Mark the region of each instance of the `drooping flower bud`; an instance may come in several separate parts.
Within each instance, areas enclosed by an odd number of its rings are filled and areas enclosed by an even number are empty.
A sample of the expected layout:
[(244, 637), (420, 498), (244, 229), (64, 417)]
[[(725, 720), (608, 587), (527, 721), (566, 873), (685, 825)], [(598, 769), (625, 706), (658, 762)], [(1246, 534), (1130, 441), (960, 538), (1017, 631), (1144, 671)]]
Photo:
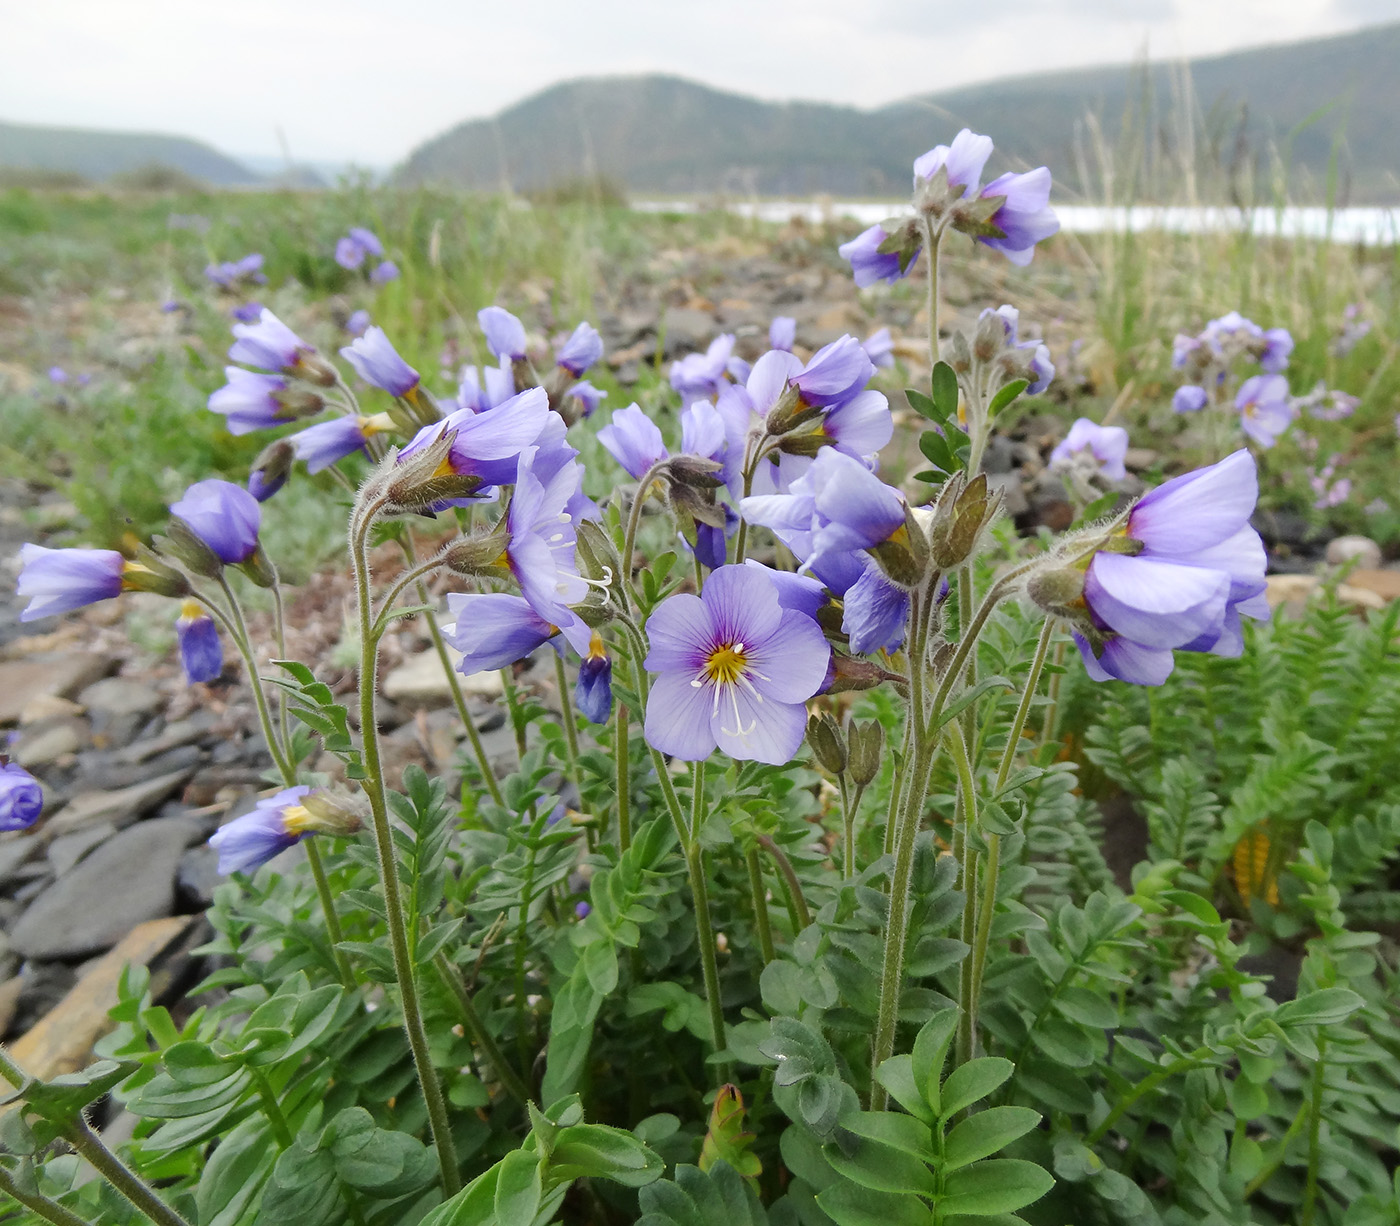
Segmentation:
[(176, 622), (177, 638), (182, 665), (188, 682), (192, 684), (213, 681), (221, 675), (223, 668), (223, 652), (216, 625), (200, 604), (191, 598), (182, 603), (181, 613)]
[(575, 699), (576, 707), (594, 724), (606, 724), (611, 712), (612, 698), (611, 680), (612, 664), (601, 635), (595, 629), (591, 635), (589, 651), (580, 663)]
[(247, 489), (259, 503), (266, 501), (278, 492), (288, 479), (296, 456), (296, 449), (288, 439), (279, 439), (268, 445), (256, 458), (250, 470)]
[(35, 778), (16, 764), (10, 762), (0, 754), (0, 831), (6, 832), (25, 829), (33, 825), (42, 814), (43, 806), (42, 788)]
[(839, 726), (829, 713), (809, 714), (806, 733), (807, 740), (818, 763), (831, 774), (839, 776), (846, 771), (848, 760), (847, 748)]
[(879, 772), (884, 741), (884, 729), (876, 719), (863, 723), (851, 722), (848, 731), (849, 755), (849, 773), (856, 786), (864, 787), (871, 783)]

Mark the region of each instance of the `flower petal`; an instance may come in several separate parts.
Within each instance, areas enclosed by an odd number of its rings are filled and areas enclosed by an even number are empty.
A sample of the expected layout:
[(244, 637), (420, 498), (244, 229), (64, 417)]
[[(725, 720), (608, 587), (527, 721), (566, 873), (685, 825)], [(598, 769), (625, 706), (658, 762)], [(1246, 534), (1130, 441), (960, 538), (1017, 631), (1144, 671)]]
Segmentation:
[(765, 699), (784, 703), (805, 702), (819, 690), (825, 678), (830, 656), (830, 648), (815, 621), (806, 615), (788, 612), (774, 632), (747, 652), (748, 667), (745, 671), (753, 685)]
[(647, 703), (644, 730), (645, 738), (652, 747), (675, 758), (692, 761), (703, 760), (713, 752), (716, 742), (711, 730), (712, 687), (694, 686), (686, 673), (670, 672), (661, 676), (651, 688)]
[(1219, 633), (1229, 592), (1229, 578), (1225, 573), (1139, 557), (1100, 553), (1095, 556), (1086, 578), (1084, 596), (1090, 608), (1108, 627), (1146, 646), (1156, 648), (1171, 648), (1185, 645), (1209, 632)]
[(706, 605), (699, 597), (686, 593), (670, 596), (658, 606), (647, 621), (645, 629), (650, 650), (643, 663), (644, 668), (652, 672), (691, 671), (701, 668), (717, 641), (712, 615)]
[(740, 760), (753, 760), (781, 766), (791, 761), (805, 736), (807, 714), (804, 704), (766, 701), (736, 685), (720, 686), (719, 702), (715, 704), (709, 687), (704, 691), (711, 701), (709, 731), (720, 748), (731, 757)]
[(716, 643), (723, 644), (735, 642), (752, 645), (762, 642), (776, 631), (782, 619), (776, 588), (764, 571), (740, 565), (728, 565), (715, 570), (706, 581), (701, 596), (709, 615)]
[(1147, 494), (1132, 511), (1129, 520), (1129, 535), (1144, 542), (1151, 549), (1160, 549), (1180, 558), (1228, 539), (1247, 523), (1259, 495), (1255, 459), (1243, 448), (1214, 465), (1177, 477)]

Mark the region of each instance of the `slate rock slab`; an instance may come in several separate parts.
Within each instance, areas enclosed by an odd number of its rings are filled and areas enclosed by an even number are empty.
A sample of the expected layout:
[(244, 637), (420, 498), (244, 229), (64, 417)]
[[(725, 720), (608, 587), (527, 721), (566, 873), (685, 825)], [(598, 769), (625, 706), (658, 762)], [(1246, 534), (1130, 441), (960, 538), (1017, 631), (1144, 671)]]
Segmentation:
[(15, 923), (10, 933), (13, 949), (25, 958), (40, 960), (70, 960), (86, 957), (111, 948), (140, 923), (170, 915), (174, 908), (176, 873), (185, 848), (203, 834), (200, 823), (187, 818), (166, 818), (142, 822), (116, 834), (42, 892)]
[(85, 791), (73, 796), (69, 804), (46, 823), (45, 832), (51, 837), (72, 833), (106, 821), (120, 828), (129, 825), (146, 812), (150, 812), (187, 781), (193, 771), (191, 767), (161, 775), (153, 779), (117, 790)]
[(69, 699), (112, 671), (119, 662), (115, 656), (100, 652), (80, 651), (41, 654), (0, 662), (0, 725), (16, 723), (31, 701), (44, 696)]

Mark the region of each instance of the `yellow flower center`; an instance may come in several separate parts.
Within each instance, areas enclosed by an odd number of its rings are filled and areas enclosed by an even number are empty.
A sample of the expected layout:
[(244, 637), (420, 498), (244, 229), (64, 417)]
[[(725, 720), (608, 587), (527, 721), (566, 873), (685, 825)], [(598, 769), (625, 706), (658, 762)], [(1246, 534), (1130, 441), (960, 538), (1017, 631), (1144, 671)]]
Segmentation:
[(743, 644), (737, 642), (723, 645), (711, 652), (703, 667), (706, 680), (716, 685), (727, 684), (735, 684), (743, 674), (747, 664), (747, 658)]
[(313, 816), (303, 805), (290, 805), (282, 811), (282, 822), (286, 833), (295, 835), (304, 833), (317, 827)]
[(594, 660), (601, 660), (607, 658), (606, 644), (598, 631), (594, 630), (591, 635), (588, 653), (588, 658)]
[(197, 601), (191, 598), (182, 600), (180, 618), (186, 621), (194, 621), (204, 616), (203, 608)]

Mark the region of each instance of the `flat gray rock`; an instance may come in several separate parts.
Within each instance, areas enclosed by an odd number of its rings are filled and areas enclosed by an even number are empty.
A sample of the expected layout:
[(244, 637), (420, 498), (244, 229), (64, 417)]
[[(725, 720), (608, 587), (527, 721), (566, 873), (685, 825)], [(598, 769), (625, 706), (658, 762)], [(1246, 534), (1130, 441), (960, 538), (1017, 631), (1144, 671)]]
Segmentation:
[(13, 948), (22, 957), (38, 961), (73, 960), (96, 954), (112, 947), (137, 924), (170, 915), (174, 909), (176, 873), (186, 847), (203, 833), (198, 823), (186, 818), (163, 818), (140, 823), (113, 836), (46, 889), (33, 902), (13, 926), (10, 935)]
[(17, 723), (30, 701), (45, 696), (71, 698), (110, 672), (118, 663), (115, 656), (99, 652), (82, 651), (38, 654), (19, 659), (0, 662), (0, 725)]
[(149, 716), (164, 708), (165, 701), (160, 692), (147, 684), (124, 677), (107, 677), (84, 689), (78, 696), (78, 701), (92, 713), (111, 717), (126, 716)]
[(60, 877), (72, 869), (89, 853), (104, 842), (118, 833), (117, 827), (109, 822), (102, 822), (76, 832), (54, 839), (47, 849), (47, 857), (56, 877)]
[(46, 824), (45, 831), (51, 837), (66, 835), (107, 821), (118, 828), (129, 825), (142, 815), (153, 810), (188, 779), (192, 772), (191, 768), (165, 774), (145, 782), (116, 790), (80, 792)]

